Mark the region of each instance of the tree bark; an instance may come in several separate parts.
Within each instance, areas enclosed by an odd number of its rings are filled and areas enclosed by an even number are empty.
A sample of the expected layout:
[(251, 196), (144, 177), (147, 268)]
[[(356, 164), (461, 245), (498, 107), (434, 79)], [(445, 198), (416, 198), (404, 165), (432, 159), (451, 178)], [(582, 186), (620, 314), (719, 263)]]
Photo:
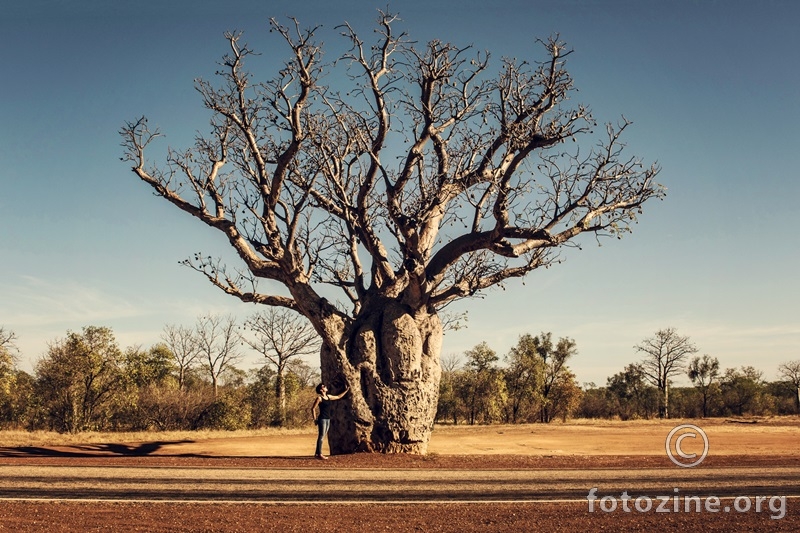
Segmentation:
[(435, 418), (441, 373), (440, 356), (442, 341), (442, 326), (437, 314), (424, 311), (416, 311), (394, 300), (382, 299), (344, 331), (344, 337), (338, 347), (324, 342), (321, 350), (322, 378), (333, 394), (337, 394), (348, 385), (351, 391), (340, 401), (334, 402), (331, 416), (332, 422), (328, 436), (331, 454), (339, 454), (366, 451), (390, 453), (426, 453)]
[(796, 386), (796, 391), (795, 389), (796, 395), (795, 399), (796, 401), (796, 406), (799, 414), (800, 412), (800, 386)]
[(707, 418), (707, 410), (708, 390), (704, 388), (703, 393), (703, 418)]
[(276, 389), (275, 389), (278, 408), (278, 425), (282, 427), (285, 423), (286, 419), (286, 397), (285, 374), (285, 369), (283, 366), (279, 366), (276, 376)]

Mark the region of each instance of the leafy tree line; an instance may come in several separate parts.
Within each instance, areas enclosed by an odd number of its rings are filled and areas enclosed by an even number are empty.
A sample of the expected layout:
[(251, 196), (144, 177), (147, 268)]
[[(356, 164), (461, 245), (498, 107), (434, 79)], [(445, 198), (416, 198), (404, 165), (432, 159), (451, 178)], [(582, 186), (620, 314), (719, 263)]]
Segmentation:
[(510, 423), (533, 422), (549, 422), (556, 418), (567, 419), (577, 408), (582, 394), (574, 375), (565, 363), (577, 353), (575, 340), (565, 338), (554, 341), (551, 333), (542, 333), (535, 337), (528, 334), (522, 335), (504, 358), (504, 367), (499, 365), (500, 357), (484, 342), (464, 353), (465, 363), (459, 367), (459, 359), (453, 356), (444, 359), (437, 416), (437, 422), (477, 424), (497, 422)]
[[(299, 357), (318, 350), (318, 340), (306, 322), (286, 312), (268, 310), (252, 316), (240, 326), (230, 317), (202, 315), (193, 327), (166, 325), (161, 342), (147, 349), (137, 345), (121, 350), (110, 328), (89, 326), (51, 343), (31, 374), (18, 369), (17, 335), (0, 325), (0, 428), (46, 429), (64, 432), (148, 430), (237, 429), (303, 425), (320, 375)], [(800, 414), (800, 361), (789, 361), (778, 366), (780, 381), (766, 382), (762, 372), (751, 366), (721, 370), (718, 358), (707, 355), (695, 356), (697, 348), (673, 329), (665, 329), (633, 347), (645, 356), (607, 379), (605, 387), (590, 383), (581, 388), (567, 362), (577, 354), (577, 342), (568, 338), (553, 339), (552, 333), (524, 334), (502, 359), (485, 341), (460, 355), (444, 356), (436, 421), (440, 423), (467, 424), (548, 422), (569, 417), (635, 419), (663, 416), (684, 417)], [(264, 365), (247, 373), (236, 366), (246, 345), (264, 356)], [(673, 379), (684, 374), (693, 386), (672, 387)]]
[[(738, 416), (754, 416), (800, 414), (797, 398), (797, 386), (782, 373), (784, 379), (770, 382), (763, 379), (763, 373), (752, 366), (744, 366), (715, 372), (713, 378), (706, 374), (704, 382), (695, 377), (692, 386), (674, 387), (671, 392), (669, 408), (672, 417), (683, 418)], [(658, 416), (660, 403), (658, 389), (647, 381), (639, 364), (633, 363), (620, 372), (609, 378), (605, 387), (588, 384), (583, 389), (580, 403), (574, 414), (576, 417), (589, 418), (650, 419)], [(717, 358), (693, 358), (699, 364), (710, 363), (719, 367)], [(800, 366), (800, 360), (785, 364)]]
[[(241, 327), (230, 317), (206, 315), (199, 317), (194, 327), (168, 325), (164, 328), (161, 342), (149, 348), (133, 346), (121, 350), (110, 327), (85, 326), (81, 332), (68, 332), (65, 338), (51, 342), (45, 355), (38, 360), (31, 375), (17, 367), (16, 335), (0, 326), (0, 428), (41, 429), (61, 432), (222, 429), (230, 430), (274, 426), (296, 426), (308, 422), (308, 410), (320, 375), (299, 357), (316, 347), (316, 338), (309, 336), (306, 324), (275, 310), (254, 314)], [(242, 348), (248, 344), (264, 356), (264, 365), (249, 372), (236, 367), (243, 357)]]
[[(708, 355), (696, 356), (698, 350), (688, 337), (679, 335), (673, 327), (658, 331), (632, 348), (644, 357), (608, 378), (605, 387), (590, 383), (579, 388), (574, 374), (565, 363), (578, 352), (575, 341), (566, 337), (554, 342), (551, 333), (543, 333), (538, 336), (522, 335), (503, 360), (484, 342), (458, 356), (443, 357), (437, 422), (457, 424), (550, 422), (555, 419), (586, 418), (648, 419), (653, 418), (800, 414), (800, 361), (785, 362), (778, 366), (780, 380), (773, 382), (764, 381), (762, 372), (751, 366), (721, 370), (719, 359)], [(693, 386), (673, 387), (673, 380), (684, 375)]]
[[(697, 357), (698, 350), (688, 337), (679, 335), (673, 327), (660, 330), (634, 347), (644, 357), (641, 361), (629, 364), (620, 372), (608, 378), (605, 388), (590, 384), (585, 387), (575, 416), (589, 418), (618, 418), (624, 420), (642, 418), (696, 417), (800, 414), (800, 360), (781, 363), (778, 368), (780, 381), (768, 382), (763, 379), (763, 372), (750, 365), (722, 370), (718, 358), (705, 354)], [(687, 377), (693, 385), (688, 387), (673, 387), (673, 379), (679, 376)]]

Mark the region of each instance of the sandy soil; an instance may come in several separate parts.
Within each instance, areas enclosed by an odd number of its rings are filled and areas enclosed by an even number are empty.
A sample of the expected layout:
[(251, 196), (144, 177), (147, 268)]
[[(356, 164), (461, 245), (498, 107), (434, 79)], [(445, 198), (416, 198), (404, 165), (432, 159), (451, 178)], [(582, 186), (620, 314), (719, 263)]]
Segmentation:
[[(50, 447), (0, 448), (0, 466), (12, 464), (170, 465), (304, 468), (366, 468), (475, 469), (498, 468), (532, 469), (601, 468), (629, 469), (672, 466), (664, 452), (665, 435), (679, 422), (695, 423), (708, 433), (710, 444), (709, 457), (702, 467), (800, 464), (800, 422), (797, 418), (762, 420), (755, 424), (720, 420), (652, 422), (464, 427), (436, 427), (427, 457), (372, 455), (340, 456), (323, 463), (309, 458), (313, 433), (175, 442), (112, 443)], [(218, 504), (181, 503), (26, 501), (0, 501), (0, 531), (303, 531), (315, 530), (334, 531), (560, 531), (605, 530), (628, 531), (664, 530), (753, 531), (800, 531), (800, 500), (788, 499), (786, 517), (774, 521), (769, 513), (588, 513), (587, 503), (357, 504), (334, 505)]]

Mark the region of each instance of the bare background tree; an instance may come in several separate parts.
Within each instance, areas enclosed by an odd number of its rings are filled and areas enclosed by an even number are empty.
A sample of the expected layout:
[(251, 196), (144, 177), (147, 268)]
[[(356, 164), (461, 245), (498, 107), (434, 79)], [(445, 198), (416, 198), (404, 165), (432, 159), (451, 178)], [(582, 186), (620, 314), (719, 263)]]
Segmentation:
[(5, 349), (9, 350), (15, 347), (15, 342), (17, 337), (14, 331), (8, 330), (3, 326), (0, 326), (0, 349)]
[(780, 364), (778, 368), (779, 375), (788, 381), (794, 388), (797, 409), (800, 413), (800, 360), (791, 361)]
[(645, 354), (645, 358), (641, 363), (641, 368), (647, 378), (660, 391), (659, 418), (669, 418), (669, 386), (670, 378), (684, 372), (685, 359), (699, 350), (690, 342), (689, 337), (679, 336), (674, 328), (667, 328), (656, 332), (653, 337), (643, 340), (641, 344), (635, 346), (636, 350)]
[(283, 425), (286, 417), (286, 387), (285, 378), (286, 372), (292, 360), (299, 357), (318, 353), (320, 344), (318, 335), (307, 319), (286, 309), (270, 308), (252, 315), (245, 323), (245, 329), (251, 332), (252, 336), (242, 336), (244, 342), (253, 349), (266, 358), (268, 362), (276, 371), (275, 390), (278, 406), (279, 425)]
[(6, 330), (5, 327), (0, 326), (0, 379), (6, 373), (11, 371), (14, 365), (17, 351), (16, 341), (17, 337), (15, 332), (10, 330)]
[(198, 318), (196, 328), (196, 336), (198, 353), (208, 372), (212, 385), (214, 398), (217, 398), (220, 377), (229, 369), (241, 360), (242, 355), (239, 350), (240, 338), (235, 319), (229, 316), (225, 317), (217, 315), (203, 315)]
[(15, 342), (17, 337), (15, 332), (0, 326), (0, 424), (3, 422), (2, 418), (9, 418), (8, 416), (4, 416), (9, 409), (7, 406), (11, 403), (12, 392), (15, 380), (15, 371), (17, 355), (17, 347)]
[[(222, 290), (244, 301), (291, 309), (305, 316), (321, 336), (321, 377), (335, 391), (348, 385), (353, 392), (335, 406), (330, 441), (332, 454), (364, 450), (424, 453), (431, 433), (439, 391), (442, 324), (438, 312), (448, 304), (556, 262), (561, 248), (576, 245), (579, 234), (619, 237), (628, 232), (647, 200), (664, 197), (664, 189), (654, 181), (659, 169), (624, 154), (621, 136), (631, 123), (608, 124), (599, 140), (565, 145), (592, 132), (596, 123), (587, 107), (573, 103), (574, 83), (565, 66), (571, 51), (556, 35), (542, 42), (538, 61), (501, 59), (496, 75), (489, 74), (489, 54), (436, 40), (419, 47), (397, 28), (397, 16), (379, 11), (375, 42), (366, 44), (349, 24), (338, 27), (349, 49), (326, 65), (313, 28), (305, 30), (295, 21), (285, 26), (271, 19), (271, 29), (287, 48), (288, 59), (274, 78), (258, 83), (245, 66), (253, 52), (238, 33), (225, 34), (230, 51), (222, 60), (217, 84), (198, 79), (195, 86), (211, 115), (210, 134), (198, 137), (193, 148), (168, 151), (165, 165), (153, 165), (145, 155), (160, 134), (143, 117), (122, 127), (124, 154), (134, 173), (161, 197), (225, 236), (245, 268), (231, 268), (218, 259), (198, 254), (185, 262)], [(350, 85), (339, 89), (325, 85), (331, 71), (344, 71)], [(285, 287), (281, 293), (265, 293), (260, 288), (277, 286)]]
[(162, 339), (172, 354), (177, 369), (178, 385), (180, 390), (185, 390), (187, 375), (190, 370), (196, 363), (200, 355), (199, 351), (198, 340), (194, 330), (182, 326), (166, 325), (161, 336)]

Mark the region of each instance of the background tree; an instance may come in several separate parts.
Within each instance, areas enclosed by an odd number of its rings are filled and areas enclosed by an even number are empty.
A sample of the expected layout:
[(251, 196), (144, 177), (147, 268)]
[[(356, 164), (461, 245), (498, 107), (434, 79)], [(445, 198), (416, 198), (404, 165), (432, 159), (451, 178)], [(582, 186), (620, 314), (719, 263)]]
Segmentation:
[(718, 359), (704, 354), (702, 358), (698, 357), (693, 358), (689, 365), (687, 373), (690, 379), (694, 385), (702, 395), (702, 411), (703, 417), (708, 416), (708, 401), (720, 372)]
[(150, 385), (161, 385), (171, 379), (176, 370), (174, 362), (175, 358), (171, 351), (166, 344), (159, 343), (146, 350), (138, 346), (129, 347), (124, 353), (124, 366), (127, 377), (138, 387), (144, 387)]
[(573, 397), (579, 389), (574, 381), (574, 374), (571, 373), (566, 365), (566, 361), (577, 353), (575, 340), (567, 338), (561, 338), (555, 346), (552, 341), (552, 334), (548, 332), (534, 338), (534, 349), (542, 360), (544, 373), (542, 382), (540, 418), (541, 422), (550, 422), (558, 411), (568, 410), (566, 404), (559, 405), (559, 401), (566, 402), (570, 404), (574, 403)]
[(799, 360), (782, 363), (778, 366), (779, 375), (787, 381), (793, 386), (796, 404), (797, 412), (800, 413), (800, 360)]
[(16, 335), (13, 331), (0, 327), (0, 428), (3, 423), (12, 422), (14, 417), (14, 392), (17, 374), (16, 363), (17, 348), (15, 343)]
[(35, 429), (38, 412), (36, 408), (37, 400), (34, 387), (35, 383), (33, 376), (24, 371), (16, 369), (14, 373), (13, 379), (9, 380), (9, 384), (8, 395), (2, 407), (3, 411), (3, 416), (2, 420), (11, 428), (26, 429)]
[(245, 329), (250, 332), (252, 336), (242, 336), (244, 342), (257, 352), (265, 357), (267, 361), (275, 370), (275, 391), (278, 404), (278, 415), (276, 421), (278, 425), (283, 425), (286, 417), (286, 379), (287, 365), (298, 357), (319, 353), (319, 336), (308, 321), (303, 317), (286, 309), (270, 308), (252, 315), (245, 323)]
[(507, 420), (513, 423), (520, 421), (525, 410), (541, 404), (545, 375), (545, 363), (537, 351), (538, 343), (529, 333), (519, 337), (517, 344), (511, 348), (506, 358), (507, 366), (504, 372), (508, 396), (507, 409)]
[(582, 398), (583, 392), (579, 385), (573, 372), (566, 368), (558, 373), (548, 394), (547, 415), (545, 422), (549, 422), (556, 418), (560, 418), (564, 422), (573, 415), (580, 405)]
[[(564, 246), (576, 246), (579, 234), (620, 237), (627, 232), (648, 199), (663, 197), (664, 189), (654, 181), (659, 169), (624, 154), (621, 136), (630, 124), (609, 125), (595, 147), (563, 144), (591, 133), (596, 124), (587, 107), (573, 103), (574, 83), (565, 66), (571, 52), (556, 36), (543, 42), (541, 60), (501, 60), (497, 75), (489, 75), (488, 54), (436, 40), (420, 47), (396, 28), (396, 16), (379, 12), (375, 43), (365, 43), (348, 24), (338, 27), (350, 49), (324, 65), (315, 29), (303, 30), (297, 22), (286, 27), (271, 19), (271, 28), (287, 47), (288, 59), (273, 79), (257, 83), (245, 65), (253, 52), (236, 32), (226, 34), (230, 52), (222, 59), (218, 85), (201, 79), (195, 85), (211, 115), (210, 133), (188, 150), (169, 150), (165, 166), (152, 166), (145, 156), (159, 135), (143, 117), (122, 127), (124, 154), (134, 173), (164, 199), (225, 236), (245, 268), (230, 268), (220, 260), (199, 254), (185, 262), (219, 288), (241, 300), (291, 309), (307, 317), (321, 337), (321, 377), (336, 390), (348, 385), (352, 393), (336, 405), (330, 439), (332, 453), (372, 450), (425, 453), (435, 415), (439, 388), (442, 326), (438, 313), (447, 304), (553, 263)], [(286, 288), (283, 294), (261, 292), (274, 281)], [(330, 288), (339, 290), (347, 305), (329, 301)], [(349, 81), (341, 90), (325, 84), (338, 79)]]
[(502, 374), (496, 364), (499, 359), (496, 353), (486, 343), (482, 342), (464, 353), (465, 359), (465, 370), (461, 375), (456, 386), (456, 394), (463, 403), (469, 424), (474, 424), (478, 422), (489, 423), (496, 421), (500, 418), (506, 397), (505, 384), (502, 378)]
[(194, 330), (182, 326), (170, 325), (165, 326), (161, 337), (167, 347), (172, 355), (177, 371), (178, 384), (181, 391), (185, 389), (187, 375), (196, 363), (200, 354), (199, 352), (198, 339)]
[(7, 396), (13, 380), (16, 363), (17, 348), (15, 343), (16, 339), (16, 335), (13, 331), (7, 330), (3, 327), (0, 327), (0, 402)]
[(203, 410), (195, 420), (192, 429), (196, 430), (209, 429), (231, 431), (246, 429), (251, 426), (251, 407), (247, 400), (248, 392), (246, 388), (241, 386), (231, 386), (227, 384), (220, 385), (217, 395), (210, 404), (206, 405)]
[(744, 366), (739, 369), (730, 368), (726, 370), (721, 380), (722, 397), (725, 407), (729, 413), (740, 416), (747, 414), (756, 415), (763, 414), (771, 409), (770, 401), (765, 392), (762, 372), (751, 366)]
[(256, 369), (250, 370), (250, 377), (248, 386), (249, 402), (251, 406), (251, 423), (253, 428), (261, 428), (271, 426), (277, 417), (276, 412), (277, 401), (275, 397), (275, 372), (269, 365), (264, 365)]
[(612, 412), (608, 394), (606, 388), (597, 386), (594, 382), (588, 382), (583, 385), (583, 392), (581, 396), (581, 400), (576, 413), (578, 418), (612, 418)]
[(308, 409), (316, 396), (315, 387), (320, 381), (319, 372), (301, 359), (293, 359), (287, 364), (286, 385), (286, 396), (287, 402), (285, 424), (290, 427), (306, 426), (309, 420)]
[(16, 342), (17, 336), (15, 332), (8, 330), (3, 326), (0, 326), (0, 353), (9, 360), (11, 360), (13, 354), (17, 351)]
[(642, 418), (649, 418), (658, 410), (660, 402), (657, 397), (657, 390), (646, 383), (646, 376), (641, 364), (628, 364), (623, 371), (607, 379), (606, 393), (612, 405), (612, 411), (623, 420)]
[(461, 409), (461, 405), (457, 393), (457, 389), (460, 377), (460, 372), (459, 368), (461, 364), (459, 354), (449, 354), (441, 357), (441, 371), (440, 390), (438, 399), (436, 421), (451, 421), (454, 425), (458, 424)]
[(7, 330), (3, 327), (0, 327), (0, 394), (9, 387), (9, 381), (13, 375), (15, 367), (17, 348), (15, 343), (16, 335), (13, 331)]
[[(284, 425), (288, 427), (294, 427), (307, 425), (309, 421), (308, 410), (315, 396), (314, 388), (319, 382), (319, 373), (302, 359), (292, 359), (287, 363), (285, 377), (286, 405)], [(251, 407), (251, 427), (258, 428), (272, 426), (278, 418), (278, 403), (276, 393), (276, 371), (269, 365), (265, 365), (251, 371), (251, 376), (247, 384), (248, 400)]]
[(240, 337), (234, 317), (225, 317), (218, 315), (203, 315), (198, 318), (195, 331), (199, 358), (203, 362), (211, 381), (214, 399), (217, 399), (220, 377), (227, 370), (241, 360), (242, 355), (239, 350)]
[(641, 363), (641, 368), (647, 378), (660, 392), (659, 418), (669, 418), (669, 392), (670, 378), (683, 372), (685, 359), (699, 350), (691, 343), (688, 337), (678, 335), (674, 328), (667, 328), (656, 332), (653, 337), (643, 340), (641, 344), (635, 346), (636, 350), (645, 354), (645, 358)]
[(297, 385), (302, 388), (308, 388), (313, 390), (320, 381), (320, 376), (318, 370), (309, 365), (305, 360), (299, 359), (292, 359), (287, 364), (288, 370), (295, 380), (297, 381)]
[(136, 430), (141, 430), (174, 428), (174, 413), (169, 412), (176, 408), (174, 391), (178, 389), (175, 373), (174, 355), (164, 343), (159, 343), (148, 349), (137, 346), (128, 347), (123, 354), (123, 371), (129, 386), (127, 405), (121, 407), (115, 417), (118, 426)]
[[(673, 418), (699, 418), (704, 417), (703, 412), (703, 397), (701, 392), (696, 386), (679, 386), (671, 385), (670, 390), (670, 416)], [(714, 383), (710, 389), (707, 408), (709, 415), (717, 410), (719, 405), (719, 390), (718, 383)]]
[(124, 391), (126, 381), (122, 365), (123, 357), (110, 328), (87, 326), (79, 333), (70, 332), (65, 339), (51, 344), (45, 357), (38, 361), (35, 368), (36, 384), (36, 393), (46, 411), (51, 428), (59, 431), (70, 432), (105, 429), (114, 411), (111, 407), (118, 398), (117, 394)]

